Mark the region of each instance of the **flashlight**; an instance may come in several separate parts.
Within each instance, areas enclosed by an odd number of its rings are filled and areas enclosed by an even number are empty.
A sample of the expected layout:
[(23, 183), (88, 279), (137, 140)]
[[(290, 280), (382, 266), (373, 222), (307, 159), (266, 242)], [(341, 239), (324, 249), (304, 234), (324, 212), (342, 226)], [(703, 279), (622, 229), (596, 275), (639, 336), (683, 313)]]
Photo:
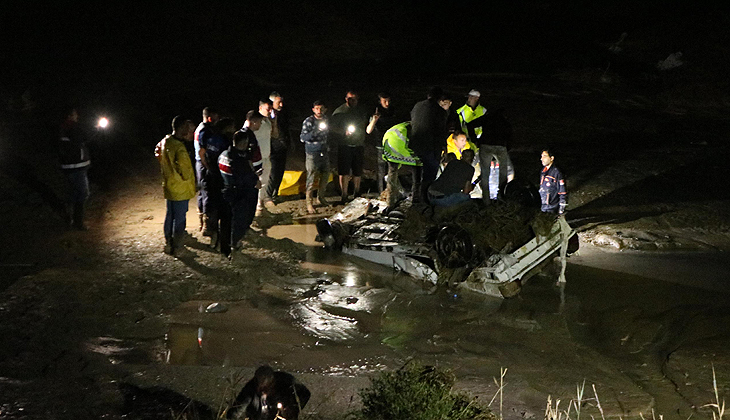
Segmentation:
[(101, 117), (98, 121), (97, 126), (98, 128), (105, 129), (107, 128), (109, 124), (109, 120), (105, 117)]
[(355, 132), (356, 128), (354, 125), (349, 125), (347, 129), (347, 131), (349, 134), (353, 134)]
[(327, 124), (324, 122), (320, 122), (319, 125), (319, 129), (321, 130), (325, 130), (327, 128)]

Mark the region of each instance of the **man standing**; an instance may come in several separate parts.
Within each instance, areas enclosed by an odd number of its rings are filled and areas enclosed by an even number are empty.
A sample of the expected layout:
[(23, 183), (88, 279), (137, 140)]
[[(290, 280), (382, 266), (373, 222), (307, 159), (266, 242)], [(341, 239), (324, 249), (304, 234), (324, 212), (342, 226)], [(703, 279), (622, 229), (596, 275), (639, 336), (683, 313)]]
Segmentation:
[(258, 154), (254, 132), (260, 128), (263, 118), (258, 112), (250, 111), (247, 115), (247, 124), (243, 129), (236, 132), (233, 137), (233, 145), (221, 154), (218, 159), (218, 166), (224, 183), (223, 196), (230, 207), (230, 220), (221, 220), (221, 252), (233, 261), (237, 257), (242, 246), (241, 241), (248, 230), (254, 218), (258, 199), (258, 191), (261, 187), (261, 183), (255, 169), (254, 162), (258, 158)]
[[(394, 108), (391, 104), (391, 97), (389, 93), (385, 92), (380, 92), (378, 96), (379, 101), (366, 129), (367, 134), (374, 137), (378, 156), (379, 157), (383, 156), (383, 138), (386, 132), (396, 124), (395, 112)], [(388, 169), (387, 161), (384, 159), (378, 159), (378, 189), (381, 193), (384, 188), (383, 183), (386, 172)]]
[[(267, 195), (267, 185), (269, 181), (271, 170), (271, 162), (270, 158), (271, 152), (271, 145), (272, 123), (270, 118), (271, 110), (271, 101), (266, 99), (259, 102), (258, 112), (261, 117), (261, 123), (259, 128), (254, 130), (261, 154), (263, 171), (261, 177), (262, 188), (258, 192), (258, 199), (255, 216), (260, 216), (264, 210), (264, 201), (272, 201)], [(244, 125), (244, 129), (249, 124), (248, 119)]]
[(220, 230), (221, 212), (225, 213), (227, 205), (222, 196), (223, 182), (218, 165), (218, 158), (222, 152), (228, 149), (232, 143), (232, 138), (235, 131), (235, 124), (233, 118), (223, 118), (216, 124), (214, 134), (209, 140), (205, 149), (205, 160), (207, 167), (206, 181), (204, 185), (207, 197), (207, 203), (205, 207), (206, 215), (206, 227), (211, 234), (211, 247), (215, 248), (218, 242)]
[(354, 190), (354, 197), (359, 197), (361, 177), (363, 172), (364, 152), (364, 144), (366, 131), (367, 119), (358, 107), (358, 94), (353, 91), (347, 91), (345, 99), (345, 103), (336, 109), (332, 115), (332, 129), (337, 138), (338, 144), (338, 164), (339, 180), (342, 193), (342, 203), (346, 202), (348, 197), (349, 180), (352, 178)]
[(206, 176), (210, 164), (216, 164), (213, 162), (210, 163), (206, 161), (205, 156), (207, 146), (210, 139), (215, 133), (215, 125), (219, 120), (219, 116), (218, 112), (210, 107), (203, 108), (203, 120), (196, 129), (194, 135), (195, 165), (195, 172), (199, 190), (197, 203), (198, 205), (198, 213), (200, 221), (200, 228), (204, 236), (211, 236), (211, 232), (207, 227), (207, 223), (205, 219), (207, 200)]
[(179, 255), (184, 251), (183, 244), (183, 238), (185, 234), (186, 220), (186, 214), (189, 200), (195, 196), (195, 177), (188, 153), (183, 142), (192, 140), (193, 134), (193, 127), (192, 122), (176, 115), (172, 122), (172, 134), (168, 135), (158, 143), (155, 149), (155, 156), (160, 163), (162, 176), (162, 184), (167, 206), (166, 215), (163, 228), (166, 242), (164, 253)]
[(541, 153), (541, 161), (543, 168), (540, 178), (540, 183), (539, 192), (541, 199), (541, 212), (556, 213), (560, 215), (564, 214), (567, 203), (567, 192), (563, 176), (560, 170), (554, 166), (554, 153), (548, 148), (544, 148)]
[(274, 200), (278, 195), (278, 190), (282, 181), (285, 170), (287, 152), (289, 141), (289, 126), (288, 113), (283, 110), (283, 97), (276, 91), (271, 93), (269, 100), (272, 101), (271, 118), (272, 127), (271, 136), (271, 173), (267, 187), (267, 200), (264, 204), (268, 207), (274, 207)]
[(323, 203), (325, 190), (329, 179), (328, 134), (328, 121), (325, 115), (326, 109), (323, 103), (319, 100), (314, 102), (312, 107), (313, 115), (306, 118), (303, 122), (300, 137), (300, 141), (305, 144), (305, 165), (307, 173), (306, 184), (306, 206), (308, 214), (314, 214), (315, 210), (313, 206), (313, 194), (315, 179), (319, 178), (317, 198), (318, 202)]
[(89, 150), (78, 126), (78, 112), (74, 107), (66, 110), (60, 130), (59, 158), (61, 169), (69, 181), (71, 192), (72, 211), (71, 226), (78, 230), (86, 230), (83, 220), (85, 203), (89, 196), (88, 170), (90, 166)]
[(480, 92), (473, 89), (468, 94), (466, 104), (457, 110), (462, 132), (467, 134), (468, 141), (477, 142), (477, 138), (481, 137), (482, 133), (482, 127), (476, 127), (470, 135), (466, 124), (486, 114), (487, 112), (486, 108), (479, 103), (480, 97)]
[[(426, 100), (416, 103), (411, 111), (411, 148), (423, 163), (422, 177), (413, 186), (413, 202), (419, 202), (426, 197), (430, 184), (436, 179), (442, 150), (445, 148), (445, 143), (448, 133), (446, 122), (447, 114), (444, 107), (438, 102), (446, 97), (440, 87), (433, 87), (429, 92)], [(447, 101), (442, 101), (445, 107)]]

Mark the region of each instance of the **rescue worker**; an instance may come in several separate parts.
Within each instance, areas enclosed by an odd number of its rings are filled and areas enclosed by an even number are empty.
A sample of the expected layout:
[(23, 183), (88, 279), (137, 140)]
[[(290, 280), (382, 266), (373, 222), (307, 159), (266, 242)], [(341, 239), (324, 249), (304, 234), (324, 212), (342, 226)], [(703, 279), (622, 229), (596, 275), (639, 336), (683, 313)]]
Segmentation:
[[(254, 219), (258, 197), (258, 191), (261, 187), (261, 182), (255, 168), (254, 162), (261, 159), (257, 146), (251, 146), (256, 144), (255, 131), (260, 128), (263, 116), (255, 111), (250, 111), (247, 115), (247, 126), (235, 133), (233, 139), (233, 145), (223, 152), (218, 159), (218, 166), (223, 179), (224, 187), (222, 193), (231, 210), (231, 224), (221, 222), (221, 252), (232, 261), (239, 256), (242, 245), (241, 241)], [(230, 237), (228, 230), (230, 225)]]
[(293, 375), (280, 371), (274, 371), (269, 365), (263, 365), (256, 370), (253, 378), (246, 383), (226, 413), (227, 419), (272, 420), (282, 418), (286, 420), (297, 420), (300, 412), (305, 406), (310, 398), (311, 394), (307, 387), (297, 381)]
[[(197, 201), (200, 224), (200, 230), (204, 236), (211, 236), (211, 232), (206, 226), (205, 214), (206, 214), (205, 208), (207, 203), (206, 175), (208, 170), (209, 162), (205, 161), (205, 151), (209, 140), (213, 135), (215, 131), (214, 126), (219, 120), (219, 113), (211, 107), (205, 107), (202, 112), (203, 120), (196, 129), (194, 135), (194, 159), (196, 179), (199, 191)], [(216, 161), (209, 164), (215, 165)]]
[(467, 134), (468, 139), (474, 142), (482, 136), (482, 127), (477, 127), (473, 130), (473, 134), (470, 134), (466, 124), (486, 114), (487, 112), (486, 108), (479, 103), (480, 97), (480, 92), (473, 89), (468, 94), (466, 104), (461, 107), (457, 110), (457, 114), (458, 114), (462, 132)]
[(88, 170), (91, 164), (89, 150), (78, 126), (79, 115), (75, 108), (71, 108), (66, 111), (60, 130), (59, 145), (59, 157), (61, 169), (68, 180), (71, 192), (72, 213), (70, 226), (78, 230), (87, 230), (83, 220), (85, 203), (89, 196)]
[(462, 154), (464, 150), (470, 149), (477, 153), (477, 148), (475, 144), (468, 140), (466, 134), (458, 130), (451, 134), (447, 139), (447, 144), (446, 153), (454, 153), (457, 159), (461, 159)]
[(567, 192), (564, 179), (560, 170), (554, 166), (554, 153), (548, 148), (544, 148), (541, 153), (541, 161), (543, 168), (540, 178), (539, 192), (541, 199), (541, 211), (548, 213), (556, 213), (560, 215), (564, 215), (567, 202)]
[(211, 234), (210, 246), (215, 248), (217, 244), (220, 231), (221, 211), (226, 212), (228, 206), (222, 196), (223, 182), (217, 162), (220, 154), (231, 146), (232, 142), (232, 138), (235, 131), (235, 124), (233, 118), (222, 118), (215, 126), (215, 131), (212, 137), (208, 141), (205, 150), (205, 159), (208, 170), (207, 170), (205, 186), (207, 198), (207, 205), (205, 206), (206, 218), (206, 226)]
[[(307, 172), (306, 185), (306, 209), (309, 214), (314, 214), (315, 210), (312, 204), (317, 204), (324, 203), (324, 195), (329, 178), (328, 133), (329, 128), (328, 124), (328, 120), (325, 114), (326, 110), (324, 103), (318, 100), (314, 102), (312, 108), (313, 114), (303, 121), (300, 137), (300, 141), (305, 144), (305, 167)], [(319, 179), (316, 203), (313, 201), (314, 185), (317, 176)]]
[(422, 163), (420, 159), (409, 147), (409, 137), (411, 129), (411, 122), (405, 122), (396, 125), (387, 130), (382, 138), (383, 160), (388, 164), (387, 184), (386, 188), (389, 207), (393, 207), (397, 202), (399, 198), (399, 194), (402, 189), (398, 177), (398, 173), (401, 165), (412, 166), (413, 182), (413, 187), (417, 185), (416, 179), (420, 179), (422, 170)]
[(183, 240), (185, 235), (186, 217), (189, 200), (195, 196), (195, 176), (189, 156), (183, 141), (190, 141), (193, 136), (193, 122), (177, 115), (172, 122), (172, 133), (168, 135), (157, 144), (155, 150), (155, 156), (160, 163), (162, 176), (162, 184), (166, 201), (166, 215), (163, 227), (166, 243), (164, 253), (179, 256), (184, 254)]
[(261, 153), (263, 171), (261, 177), (262, 187), (259, 191), (259, 196), (256, 211), (256, 216), (261, 216), (265, 208), (264, 202), (272, 200), (267, 194), (267, 188), (271, 172), (271, 136), (272, 132), (271, 111), (272, 103), (269, 99), (265, 99), (259, 102), (258, 111), (262, 117), (260, 128), (256, 132), (256, 137)]

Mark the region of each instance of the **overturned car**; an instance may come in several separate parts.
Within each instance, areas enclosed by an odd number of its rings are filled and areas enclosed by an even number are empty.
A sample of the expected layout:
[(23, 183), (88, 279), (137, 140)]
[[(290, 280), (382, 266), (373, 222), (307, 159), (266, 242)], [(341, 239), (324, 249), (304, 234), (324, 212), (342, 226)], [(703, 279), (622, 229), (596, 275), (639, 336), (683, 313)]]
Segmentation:
[(577, 246), (577, 237), (563, 217), (541, 212), (534, 204), (537, 194), (533, 186), (516, 183), (506, 191), (504, 200), (474, 200), (451, 207), (435, 207), (403, 201), (391, 210), (383, 200), (356, 198), (338, 213), (317, 223), (318, 240), (330, 248), (377, 263), (393, 267), (423, 281), (436, 285), (440, 283), (497, 297), (511, 297), (519, 293), (522, 284), (558, 255), (561, 266), (558, 281), (564, 282), (565, 258), (570, 249)]

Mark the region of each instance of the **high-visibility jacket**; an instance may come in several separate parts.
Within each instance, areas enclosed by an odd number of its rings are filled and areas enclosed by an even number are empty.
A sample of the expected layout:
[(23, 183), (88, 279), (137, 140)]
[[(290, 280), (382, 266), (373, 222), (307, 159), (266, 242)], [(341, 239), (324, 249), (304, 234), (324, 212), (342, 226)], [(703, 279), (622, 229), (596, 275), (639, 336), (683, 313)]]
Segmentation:
[(189, 200), (195, 196), (195, 176), (190, 159), (184, 144), (178, 139), (171, 135), (168, 135), (158, 143), (155, 149), (155, 155), (161, 166), (162, 182), (165, 198), (172, 201), (178, 201)]
[(462, 152), (467, 149), (472, 149), (477, 157), (478, 155), (478, 149), (476, 145), (472, 142), (468, 140), (466, 144), (463, 149), (459, 150), (456, 145), (453, 134), (451, 134), (447, 140), (447, 146), (446, 153), (454, 153), (457, 159), (461, 159)]
[[(461, 125), (462, 132), (463, 132), (469, 136), (466, 124), (471, 121), (486, 114), (487, 112), (486, 108), (481, 105), (477, 105), (476, 109), (472, 109), (468, 104), (466, 104), (457, 110), (457, 111)], [(477, 127), (475, 130), (476, 137), (480, 137), (483, 131), (481, 127)], [(477, 139), (475, 139), (469, 139), (473, 141)]]
[(387, 130), (383, 137), (383, 159), (389, 162), (412, 166), (422, 166), (422, 162), (409, 147), (408, 133), (411, 122), (405, 122), (396, 125)]

